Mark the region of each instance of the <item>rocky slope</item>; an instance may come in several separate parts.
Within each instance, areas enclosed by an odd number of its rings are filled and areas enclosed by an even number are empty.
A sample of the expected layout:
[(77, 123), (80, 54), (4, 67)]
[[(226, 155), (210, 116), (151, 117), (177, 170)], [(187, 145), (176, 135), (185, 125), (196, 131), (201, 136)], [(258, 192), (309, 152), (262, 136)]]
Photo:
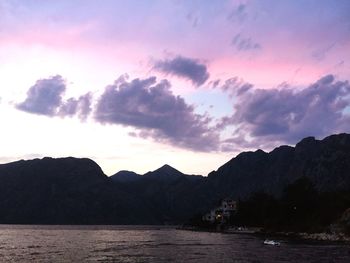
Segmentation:
[(322, 140), (317, 140), (312, 137), (305, 138), (294, 147), (286, 146), (282, 146), (275, 149), (269, 153), (259, 150), (252, 152), (245, 152), (240, 154), (222, 166), (216, 171), (210, 172), (207, 184), (213, 186), (213, 191), (217, 196), (222, 195), (227, 195), (236, 198), (243, 198), (249, 196), (252, 192), (263, 191), (277, 196), (281, 194), (281, 191), (285, 186), (294, 182), (301, 177), (307, 177), (313, 182), (318, 190), (323, 191), (337, 191), (350, 189), (350, 134), (339, 134), (330, 136)]

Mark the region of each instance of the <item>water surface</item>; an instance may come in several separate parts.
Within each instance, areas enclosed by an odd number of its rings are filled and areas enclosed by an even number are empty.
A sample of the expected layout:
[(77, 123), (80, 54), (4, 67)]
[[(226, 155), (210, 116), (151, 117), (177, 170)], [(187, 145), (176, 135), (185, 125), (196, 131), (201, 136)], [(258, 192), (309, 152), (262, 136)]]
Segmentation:
[(264, 238), (251, 235), (242, 235), (184, 231), (166, 227), (130, 226), (35, 226), (13, 225), (0, 225), (0, 262), (7, 262), (190, 262), (208, 262), (212, 263), (235, 262), (318, 262), (350, 262), (350, 246), (346, 244), (317, 242), (298, 242), (290, 240), (280, 240), (282, 245), (278, 247), (263, 245)]

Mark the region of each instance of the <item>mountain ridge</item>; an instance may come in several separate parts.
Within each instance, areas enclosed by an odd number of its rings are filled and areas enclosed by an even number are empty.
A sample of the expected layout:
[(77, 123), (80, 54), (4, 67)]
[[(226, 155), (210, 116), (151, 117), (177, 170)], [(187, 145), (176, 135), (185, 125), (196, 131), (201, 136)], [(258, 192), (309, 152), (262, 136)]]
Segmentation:
[[(308, 178), (315, 186), (318, 191), (350, 191), (350, 134), (330, 135), (322, 140), (317, 140), (313, 137), (304, 138), (293, 147), (284, 145), (278, 147), (269, 152), (259, 150), (241, 153), (210, 173), (207, 177), (187, 175), (168, 165), (163, 166), (153, 171), (140, 175), (130, 171), (121, 171), (110, 177), (106, 176), (98, 165), (90, 159), (69, 157), (56, 159), (48, 157), (26, 161), (22, 160), (0, 165), (0, 223), (87, 224), (149, 224), (180, 223), (197, 213), (203, 213), (211, 208), (222, 198), (245, 199), (255, 192), (264, 192), (279, 197), (286, 186), (303, 177)], [(126, 174), (127, 180), (116, 180), (121, 174)]]
[(161, 181), (169, 183), (178, 179), (181, 177), (187, 177), (193, 179), (191, 180), (195, 180), (203, 176), (199, 175), (193, 175), (185, 174), (181, 172), (175, 168), (167, 164), (164, 165), (152, 171), (146, 172), (144, 175), (138, 174), (132, 171), (122, 170), (118, 172), (111, 176), (110, 177), (113, 181), (126, 182), (135, 182), (135, 181), (148, 179)]
[[(350, 135), (343, 133), (341, 134), (328, 136), (322, 140), (317, 140), (313, 137), (307, 137), (297, 143), (295, 147), (287, 146), (280, 146), (267, 153), (263, 151), (247, 152), (241, 153), (220, 167), (216, 171), (212, 171), (208, 176), (213, 184), (224, 180), (226, 185), (221, 185), (220, 190), (230, 188), (230, 190), (225, 193), (230, 194), (234, 197), (243, 196), (255, 191), (265, 191), (274, 194), (281, 194), (278, 190), (291, 183), (303, 176), (308, 178), (315, 183), (318, 190), (324, 191), (340, 189), (346, 189), (350, 187), (350, 169)], [(255, 186), (250, 185), (248, 181), (256, 182)], [(238, 194), (231, 194), (236, 189)], [(248, 187), (247, 192), (243, 190)]]

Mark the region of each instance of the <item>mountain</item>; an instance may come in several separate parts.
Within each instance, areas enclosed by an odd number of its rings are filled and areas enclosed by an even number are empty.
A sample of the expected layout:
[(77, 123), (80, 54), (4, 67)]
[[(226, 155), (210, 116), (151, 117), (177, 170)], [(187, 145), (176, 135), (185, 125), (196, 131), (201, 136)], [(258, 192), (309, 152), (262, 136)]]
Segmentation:
[[(108, 178), (96, 163), (90, 159), (66, 158), (48, 158), (20, 161), (0, 165), (0, 223), (45, 224), (175, 224), (184, 222), (195, 214), (203, 213), (215, 206), (220, 199), (230, 197), (247, 201), (254, 193), (263, 192), (278, 198), (284, 198), (284, 189), (303, 178), (307, 178), (319, 193), (343, 193), (350, 191), (350, 134), (340, 134), (330, 136), (322, 140), (317, 140), (313, 137), (302, 139), (295, 147), (281, 146), (270, 152), (259, 150), (252, 152), (243, 152), (205, 177), (185, 174), (168, 165), (142, 175), (127, 171), (121, 171)], [(340, 205), (334, 208), (337, 213), (344, 212), (339, 210), (350, 205), (345, 197)], [(331, 198), (325, 198), (329, 208), (333, 200), (339, 200), (337, 194), (333, 194)]]
[(151, 208), (154, 215), (161, 223), (172, 224), (177, 224), (185, 221), (192, 216), (197, 206), (201, 201), (197, 198), (192, 190), (196, 188), (201, 181), (205, 180), (205, 178), (201, 176), (184, 174), (167, 164), (153, 171), (148, 172), (143, 175), (138, 175), (136, 180), (125, 179), (122, 181), (117, 179), (120, 175), (125, 176), (131, 176), (131, 178), (135, 178), (134, 174), (130, 173), (118, 173), (112, 177), (113, 181), (120, 183), (127, 193), (133, 193), (143, 200), (148, 200), (148, 202), (152, 204)]
[(113, 181), (126, 183), (127, 182), (135, 182), (141, 180), (145, 181), (146, 180), (156, 181), (166, 183), (171, 183), (181, 178), (185, 178), (185, 177), (189, 180), (197, 180), (201, 178), (201, 176), (195, 175), (190, 175), (184, 174), (176, 169), (166, 164), (161, 167), (153, 171), (148, 172), (143, 175), (138, 174), (134, 172), (130, 171), (123, 170), (118, 172), (110, 177)]
[(183, 198), (182, 193), (188, 192), (194, 181), (193, 176), (186, 175), (167, 165), (142, 176), (132, 172), (122, 171), (111, 177), (107, 177), (96, 163), (88, 159), (81, 159), (70, 157), (57, 159), (45, 157), (44, 159), (25, 160), (0, 165), (0, 223), (35, 224), (149, 224), (176, 223), (182, 222), (190, 216), (192, 212), (190, 204), (183, 204)]
[(118, 182), (134, 182), (140, 179), (142, 179), (142, 176), (134, 172), (125, 170), (121, 170), (123, 171), (120, 171), (110, 177), (113, 181)]
[[(220, 199), (227, 197), (235, 199), (247, 200), (256, 193), (266, 193), (281, 199), (286, 189), (303, 178), (307, 178), (318, 191), (326, 194), (321, 196), (327, 196), (327, 192), (339, 193), (350, 190), (350, 134), (340, 134), (329, 136), (322, 140), (317, 140), (313, 137), (306, 137), (294, 146), (280, 146), (270, 152), (259, 150), (252, 152), (243, 152), (205, 177), (198, 176), (192, 181), (191, 176), (185, 175), (173, 168), (166, 165), (154, 171), (141, 176), (142, 180), (126, 183), (122, 186), (131, 193), (136, 193), (142, 198), (148, 201), (153, 205), (152, 209), (161, 222), (181, 222), (195, 214), (205, 212), (214, 207)], [(327, 215), (327, 211), (335, 216), (347, 205), (346, 197), (340, 199), (335, 194), (321, 200), (328, 208), (321, 212)], [(331, 203), (345, 200), (332, 208)], [(310, 198), (306, 198), (305, 202), (311, 202)], [(334, 217), (330, 216), (327, 222), (331, 221)], [(301, 221), (305, 220), (300, 216)]]
[(234, 198), (241, 198), (248, 197), (251, 193), (262, 191), (278, 196), (280, 195), (282, 190), (285, 186), (294, 182), (301, 177), (305, 177), (311, 180), (311, 181), (320, 192), (350, 190), (350, 134), (339, 134), (330, 136), (322, 140), (317, 140), (313, 137), (306, 138), (297, 143), (295, 147), (287, 146), (281, 146), (268, 153), (261, 150), (253, 152), (243, 152), (222, 166), (216, 171), (211, 172), (208, 177), (207, 184), (213, 187), (213, 193), (217, 196), (231, 196)]
[(16, 162), (0, 165), (0, 223), (37, 224), (113, 224), (158, 223), (149, 209), (147, 201), (138, 199), (132, 194), (126, 192), (117, 184), (112, 183), (97, 164), (89, 159), (69, 158), (47, 158)]
[(165, 165), (156, 170), (151, 172), (147, 172), (147, 173), (143, 175), (149, 179), (151, 179), (161, 181), (169, 183), (174, 181), (185, 175), (179, 171), (172, 167), (166, 164)]

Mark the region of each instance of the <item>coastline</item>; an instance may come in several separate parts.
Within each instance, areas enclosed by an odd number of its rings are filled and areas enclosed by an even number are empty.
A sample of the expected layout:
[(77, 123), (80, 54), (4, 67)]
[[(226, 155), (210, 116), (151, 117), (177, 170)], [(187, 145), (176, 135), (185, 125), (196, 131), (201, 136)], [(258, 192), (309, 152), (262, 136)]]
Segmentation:
[(305, 240), (322, 241), (341, 242), (350, 242), (350, 237), (345, 235), (341, 233), (337, 234), (333, 233), (328, 233), (322, 232), (320, 233), (295, 233), (298, 238)]
[(333, 242), (343, 242), (350, 243), (350, 236), (346, 236), (345, 234), (341, 233), (331, 233), (321, 232), (317, 233), (295, 232), (280, 232), (266, 231), (262, 228), (258, 227), (244, 228), (241, 229), (237, 228), (232, 228), (220, 230), (207, 228), (193, 227), (181, 227), (175, 229), (189, 231), (206, 232), (210, 232), (226, 234), (241, 234), (252, 235), (263, 236), (269, 239), (280, 238), (285, 238), (298, 240), (313, 241), (319, 241), (324, 242), (322, 241)]

